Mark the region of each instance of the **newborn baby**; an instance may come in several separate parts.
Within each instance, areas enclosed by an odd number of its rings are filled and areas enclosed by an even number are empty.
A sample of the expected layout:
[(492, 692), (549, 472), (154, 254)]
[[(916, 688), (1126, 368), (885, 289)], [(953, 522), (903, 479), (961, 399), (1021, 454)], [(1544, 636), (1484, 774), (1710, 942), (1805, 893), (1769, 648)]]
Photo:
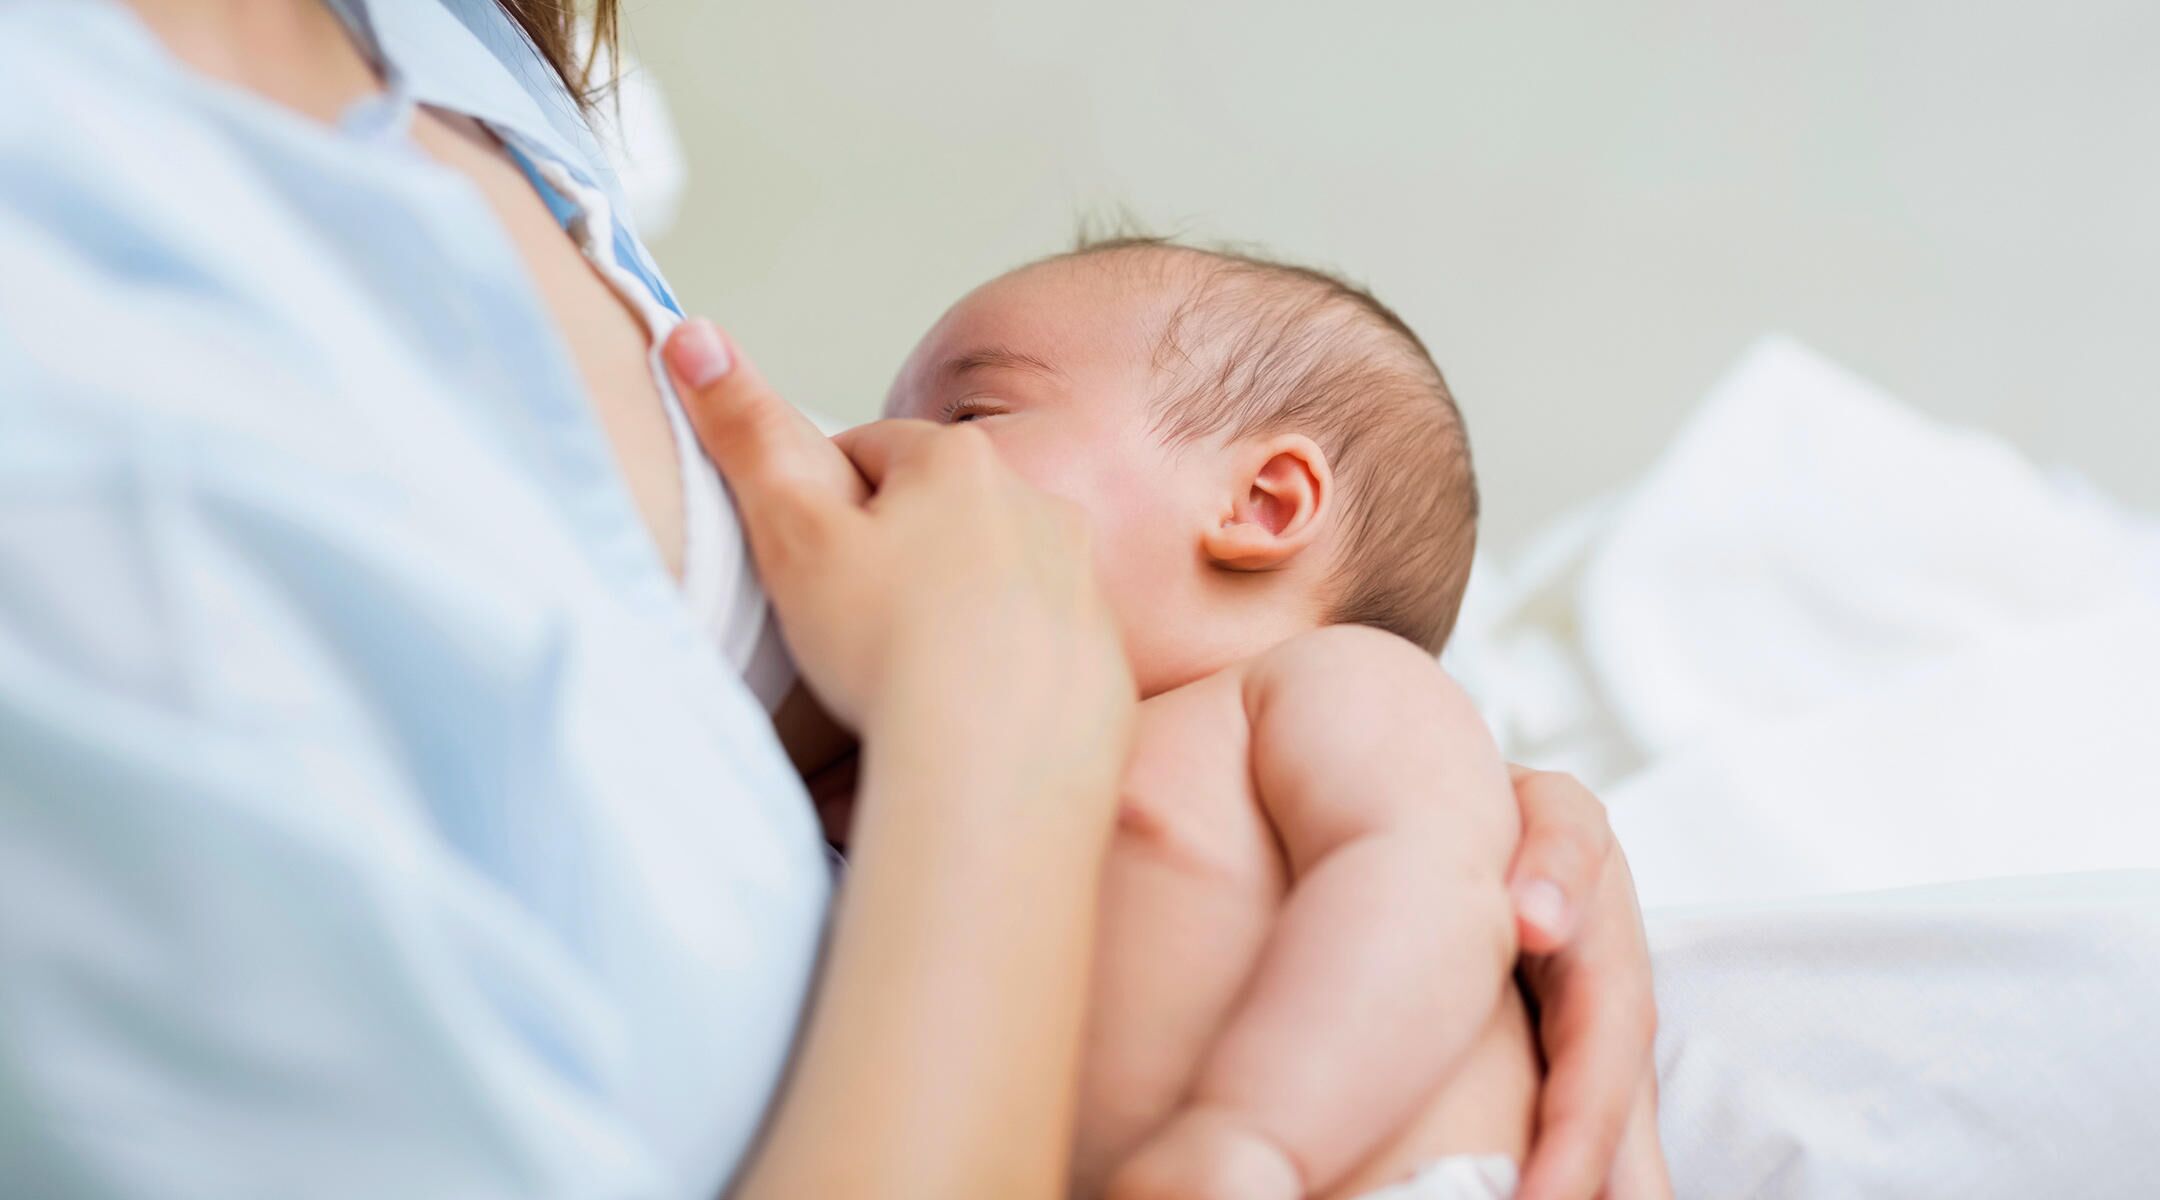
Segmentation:
[(1520, 830), (1506, 771), (1476, 711), (1433, 661), (1454, 620), (1472, 557), (1477, 502), (1463, 426), (1441, 375), (1412, 331), (1368, 294), (1316, 271), (1130, 238), (1029, 265), (980, 287), (945, 314), (900, 370), (887, 415), (976, 424), (1021, 476), (1083, 507), (1143, 700), (1106, 877), (1078, 1120), (1073, 1195), (1125, 1199), (1509, 1196), (1528, 1139), (1538, 1075), (1526, 1017), (1511, 976), (1517, 950), (1503, 878)]

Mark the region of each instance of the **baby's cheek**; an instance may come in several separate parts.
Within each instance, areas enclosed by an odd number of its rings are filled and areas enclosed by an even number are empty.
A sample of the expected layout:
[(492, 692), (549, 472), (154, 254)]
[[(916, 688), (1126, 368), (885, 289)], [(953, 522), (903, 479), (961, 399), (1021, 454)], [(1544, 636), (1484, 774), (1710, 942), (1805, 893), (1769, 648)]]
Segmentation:
[(1114, 467), (1107, 468), (1101, 457), (1087, 454), (1072, 446), (1042, 446), (1039, 440), (1016, 428), (1004, 433), (986, 426), (986, 432), (1008, 465), (1027, 483), (1078, 506), (1087, 519), (1098, 570), (1106, 587), (1116, 593), (1135, 583), (1139, 565), (1134, 550), (1134, 534), (1145, 525), (1146, 510), (1127, 481), (1120, 479)]
[(1093, 515), (1095, 489), (1089, 486), (1089, 473), (1084, 462), (1070, 450), (1041, 444), (1045, 439), (1019, 426), (1018, 422), (986, 421), (981, 426), (1005, 463), (1024, 480), (1036, 488), (1075, 503)]

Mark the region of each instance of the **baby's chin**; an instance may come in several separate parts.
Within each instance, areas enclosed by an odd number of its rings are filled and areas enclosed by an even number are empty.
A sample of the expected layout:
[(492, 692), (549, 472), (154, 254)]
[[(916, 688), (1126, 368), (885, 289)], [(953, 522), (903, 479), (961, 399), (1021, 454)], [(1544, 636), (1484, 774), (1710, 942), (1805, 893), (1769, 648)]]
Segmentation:
[(1290, 639), (1320, 629), (1327, 623), (1287, 604), (1256, 620), (1241, 620), (1231, 613), (1199, 614), (1189, 622), (1144, 614), (1138, 628), (1128, 621), (1124, 642), (1128, 664), (1143, 700), (1167, 692), (1259, 658)]
[(1191, 643), (1176, 651), (1135, 647), (1128, 638), (1127, 661), (1143, 701), (1216, 674), (1235, 665), (1250, 656), (1233, 653), (1201, 654), (1194, 651)]

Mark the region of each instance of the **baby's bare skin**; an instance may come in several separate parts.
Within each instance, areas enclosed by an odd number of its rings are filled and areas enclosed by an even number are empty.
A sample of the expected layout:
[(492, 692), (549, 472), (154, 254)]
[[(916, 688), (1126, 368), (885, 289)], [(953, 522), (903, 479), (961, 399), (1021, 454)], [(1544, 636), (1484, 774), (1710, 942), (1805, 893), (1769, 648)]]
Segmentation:
[(1518, 835), (1518, 810), (1497, 752), (1475, 711), (1423, 649), (1375, 629), (1327, 624), (1344, 510), (1326, 453), (1301, 431), (1173, 443), (1159, 435), (1153, 403), (1165, 384), (1160, 335), (1188, 296), (1187, 263), (1175, 256), (1143, 264), (1090, 260), (1042, 263), (986, 284), (947, 312), (900, 370), (887, 415), (970, 425), (1028, 482), (1081, 506), (1094, 537), (1097, 570), (1143, 698), (1119, 828), (1108, 861), (1077, 1125), (1074, 1195), (1129, 1200), (1275, 1200), (1356, 1195), (1398, 1180), (1432, 1159), (1461, 1153), (1523, 1155), (1538, 1082), (1527, 1023), (1511, 979), (1517, 949), (1503, 877)]
[[(1254, 1195), (1255, 1184), (1198, 1190), (1188, 1171), (1220, 1168), (1134, 1155), (1183, 1109), (1221, 1110), (1225, 1129), (1252, 1127), (1296, 1162), (1300, 1177), (1329, 1180), (1318, 1194), (1357, 1196), (1447, 1154), (1523, 1154), (1536, 1092), (1536, 1069), (1521, 1003), (1510, 982), (1513, 947), (1500, 872), (1515, 836), (1515, 808), (1491, 740), (1462, 696), (1416, 648), (1373, 630), (1327, 629), (1144, 702), (1105, 883), (1075, 1158), (1075, 1195)], [(1401, 925), (1404, 911), (1433, 914), (1423, 928)]]
[[(1489, 737), (1458, 689), (1417, 649), (1368, 629), (1323, 629), (1142, 702), (1122, 791), (1118, 827), (1106, 861), (1071, 1177), (1076, 1199), (1261, 1200), (1325, 1177), (1319, 1197), (1359, 1197), (1443, 1156), (1497, 1154), (1520, 1161), (1531, 1132), (1539, 1075), (1525, 1010), (1509, 974), (1514, 949), (1495, 868), (1515, 839), (1516, 810)], [(845, 836), (853, 764), (811, 781), (835, 837)], [(1196, 1110), (1213, 1114), (1201, 1137), (1162, 1138), (1165, 1128)], [(1349, 860), (1354, 870), (1314, 907), (1316, 877)], [(1409, 932), (1406, 940), (1376, 939), (1357, 953), (1353, 932)], [(1284, 920), (1289, 905), (1303, 905), (1298, 931)], [(1353, 921), (1332, 922), (1329, 909), (1348, 905)]]

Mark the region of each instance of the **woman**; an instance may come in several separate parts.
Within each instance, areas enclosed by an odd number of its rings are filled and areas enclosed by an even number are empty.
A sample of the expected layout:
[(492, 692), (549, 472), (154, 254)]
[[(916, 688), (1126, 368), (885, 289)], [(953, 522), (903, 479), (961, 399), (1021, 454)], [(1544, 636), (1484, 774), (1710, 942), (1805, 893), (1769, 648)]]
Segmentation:
[[(951, 439), (888, 427), (852, 466), (776, 399), (709, 325), (685, 324), (632, 231), (582, 118), (568, 11), (538, 0), (28, 2), (0, 18), (0, 723), (0, 1180), (25, 1195), (708, 1195), (728, 1180), (741, 1197), (1057, 1194), (1096, 873), (1131, 697), (1069, 517)], [(1632, 1113), (1623, 1185), (1654, 1187), (1647, 967), (1628, 882), (1595, 803), (1563, 778), (1519, 780), (1529, 832), (1516, 877), (1553, 1074), (1524, 1196), (1586, 1196), (1601, 1187)], [(672, 329), (668, 358), (722, 463), (808, 678), (866, 745), (852, 865), (828, 934), (817, 1002), (803, 1015), (831, 891), (813, 818), (744, 677), (771, 683), (770, 626), (733, 525), (651, 350)]]

